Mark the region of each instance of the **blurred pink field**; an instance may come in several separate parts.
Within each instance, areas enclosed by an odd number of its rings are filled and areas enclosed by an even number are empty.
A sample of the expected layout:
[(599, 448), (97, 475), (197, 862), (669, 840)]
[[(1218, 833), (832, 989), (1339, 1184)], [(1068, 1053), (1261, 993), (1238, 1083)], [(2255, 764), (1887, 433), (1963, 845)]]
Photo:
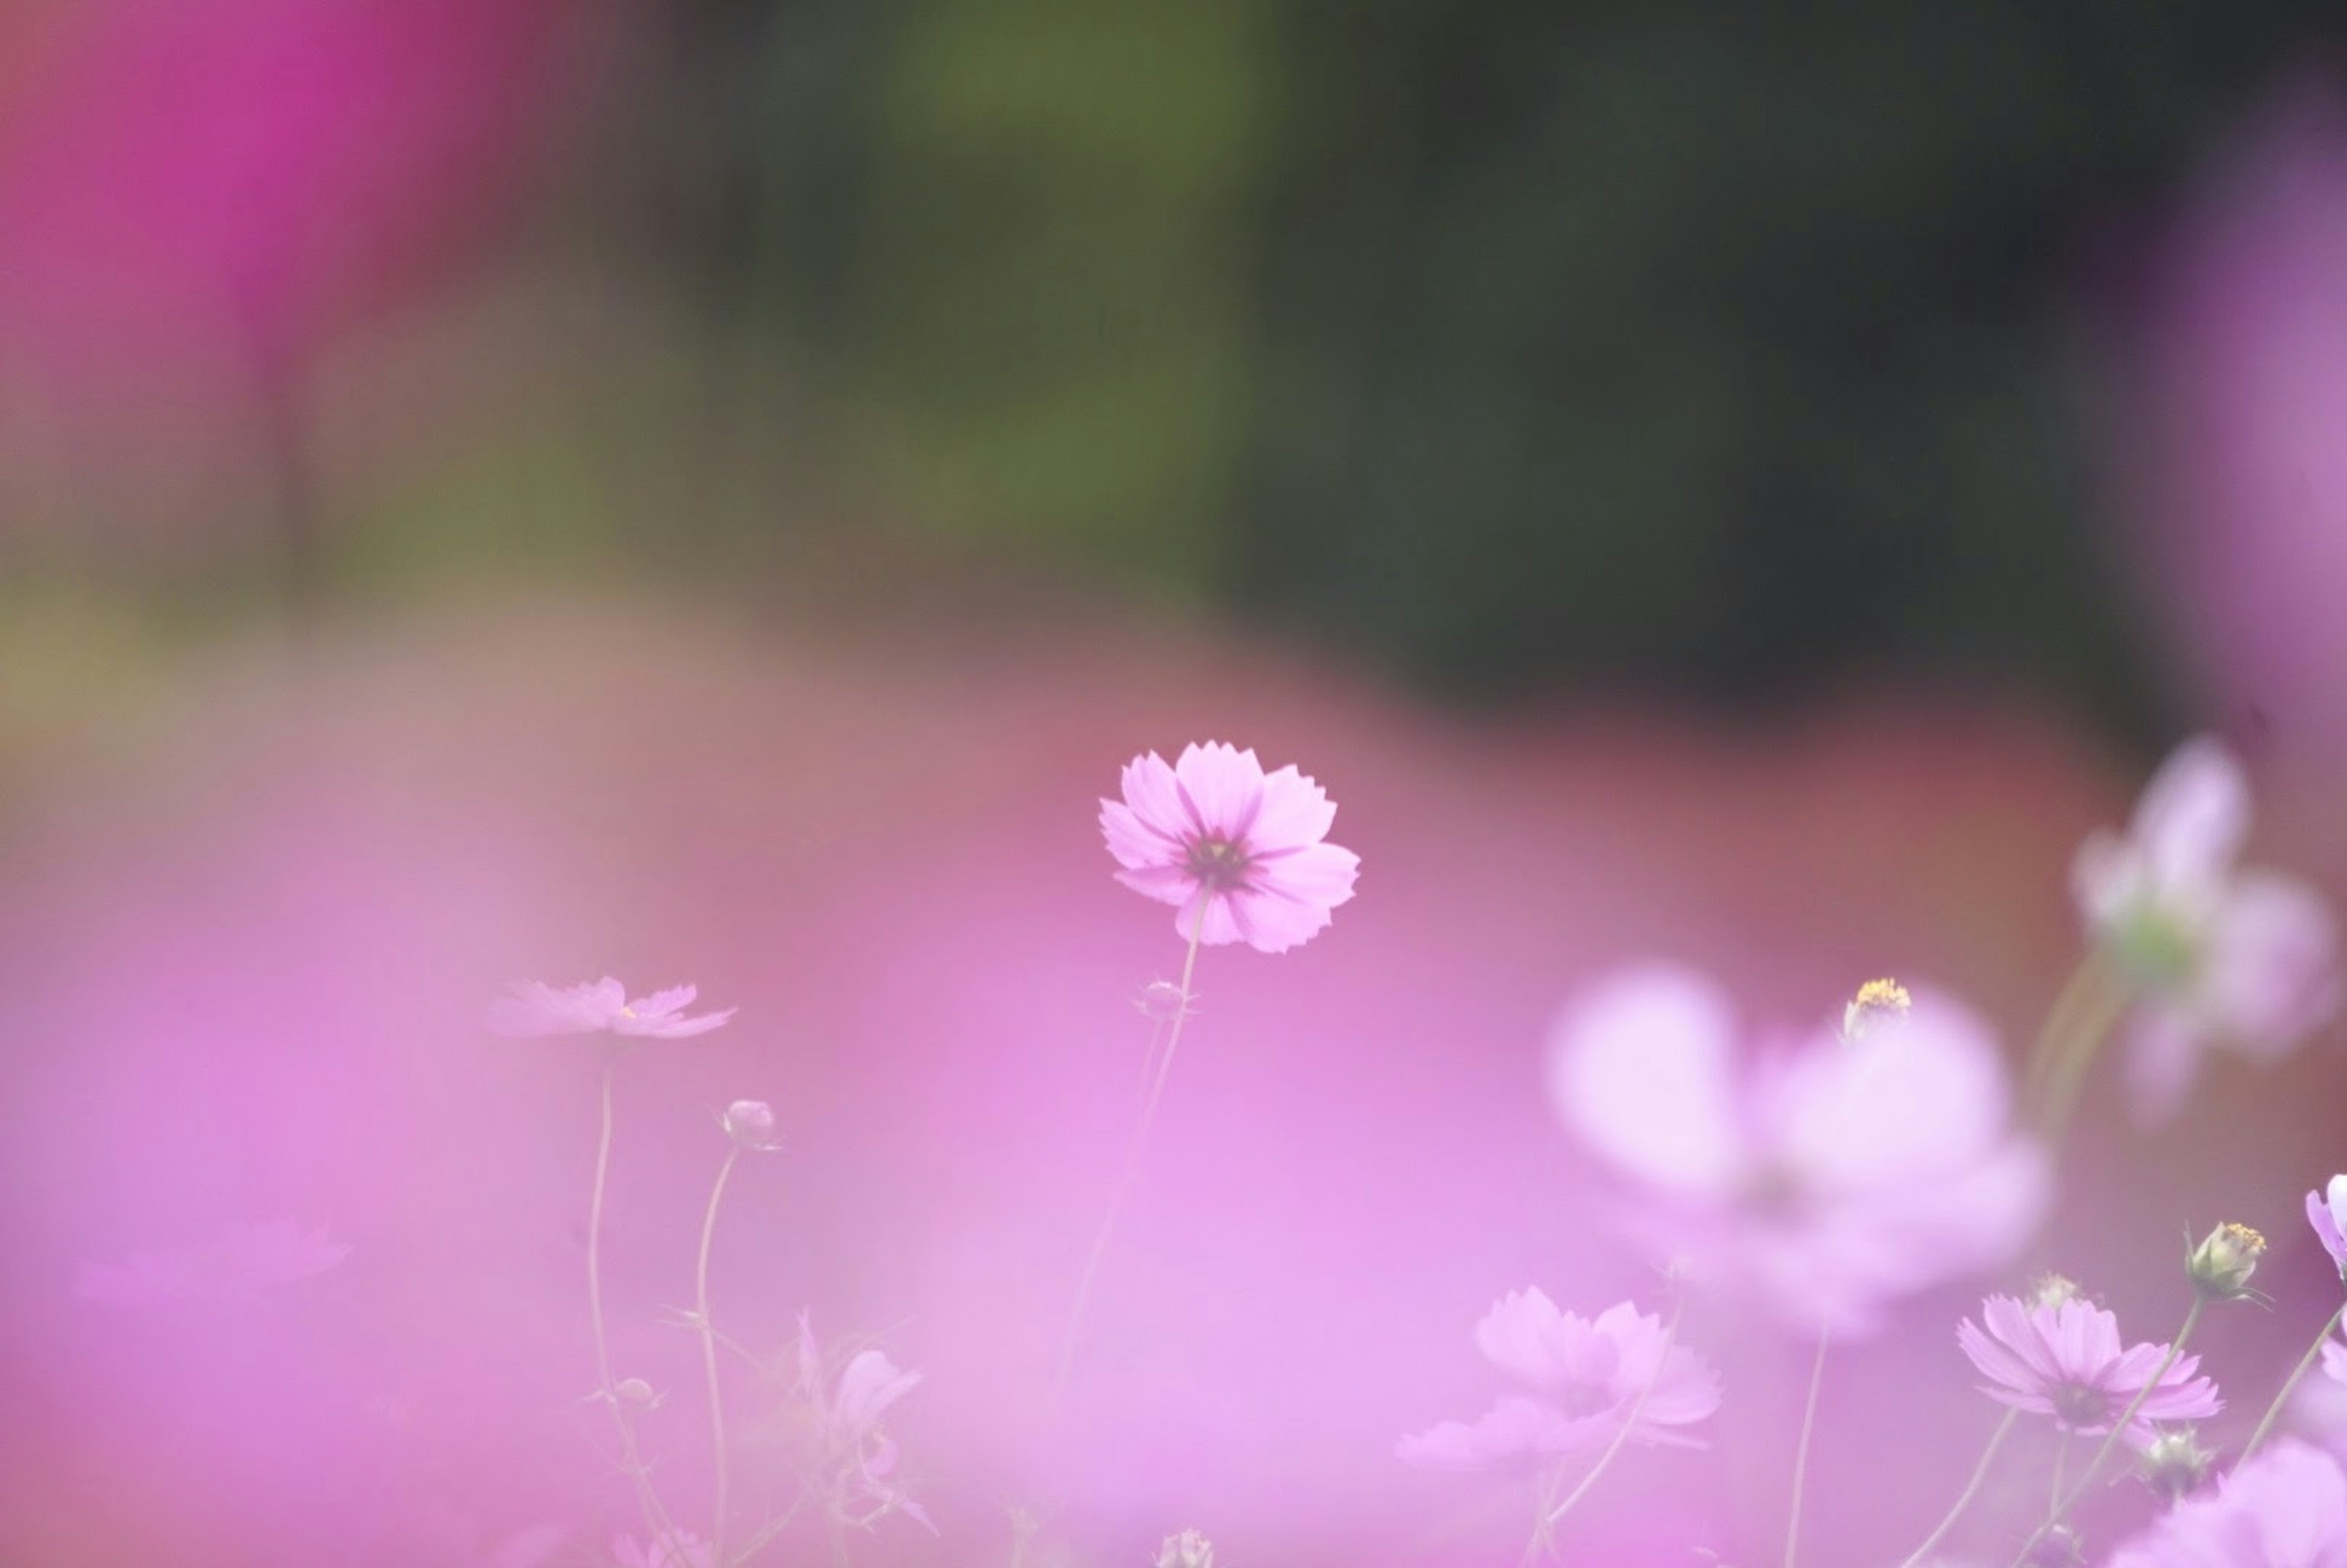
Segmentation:
[[(827, 1341), (871, 1334), (926, 1380), (889, 1415), (905, 1480), (941, 1533), (892, 1517), (853, 1544), (857, 1563), (1009, 1562), (1011, 1507), (1039, 1514), (1075, 1562), (1141, 1563), (1163, 1535), (1195, 1524), (1233, 1563), (1512, 1561), (1522, 1508), (1510, 1486), (1400, 1469), (1395, 1440), (1484, 1396), (1468, 1328), (1497, 1296), (1532, 1283), (1582, 1314), (1654, 1289), (1541, 1093), (1542, 1038), (1575, 985), (1619, 959), (1675, 956), (1726, 978), (1749, 1009), (1806, 1026), (1877, 972), (1953, 986), (1997, 1020), (2015, 1054), (2076, 953), (2063, 871), (2086, 828), (2122, 817), (2130, 787), (2025, 720), (1947, 706), (1858, 704), (1786, 736), (1734, 738), (1594, 714), (1471, 731), (1249, 651), (1080, 627), (890, 649), (713, 622), (647, 604), (549, 600), (488, 618), (456, 610), (190, 656), (119, 701), (103, 685), (5, 775), (8, 1354), (0, 1554), (11, 1562), (474, 1563), (540, 1525), (576, 1563), (630, 1524), (625, 1482), (603, 1462), (581, 1277), (598, 1069), (584, 1041), (491, 1038), (481, 1009), (509, 978), (690, 982), (739, 1017), (712, 1036), (650, 1043), (620, 1063), (604, 1263), (616, 1369), (670, 1395), (642, 1426), (658, 1473), (689, 1515), (708, 1507), (696, 1338), (661, 1317), (691, 1299), (697, 1218), (725, 1145), (714, 1114), (744, 1096), (773, 1103), (781, 1151), (743, 1163), (717, 1232), (711, 1290), (717, 1324), (762, 1356), (788, 1351), (802, 1307)], [(1061, 1403), (1048, 1389), (1074, 1279), (1137, 1108), (1146, 1025), (1133, 999), (1183, 959), (1164, 909), (1113, 884), (1093, 818), (1126, 757), (1214, 735), (1303, 762), (1340, 804), (1335, 835), (1363, 856), (1359, 896), (1297, 952), (1204, 951), (1195, 1013)], [(2031, 1255), (2084, 1277), (2146, 1331), (2172, 1320), (2176, 1226), (2247, 1217), (2275, 1237), (2262, 1283), (2298, 1301), (2326, 1267), (2290, 1213), (2304, 1172), (2335, 1157), (2336, 1052), (2268, 1075), (2220, 1068), (2182, 1133), (2120, 1148), (2109, 1097), (2090, 1103), (2053, 1229)], [(1992, 1421), (1952, 1343), (1976, 1282), (1930, 1295), (1834, 1370), (1815, 1469), (1820, 1490), (1809, 1536), (1823, 1563), (1882, 1559), (1929, 1527)], [(1695, 1304), (1686, 1320), (1728, 1390), (1710, 1450), (1630, 1455), (1575, 1526), (1614, 1563), (1771, 1551), (1808, 1353)], [(76, 1297), (77, 1273), (282, 1218), (327, 1228), (348, 1259), (261, 1294), (141, 1304)], [(2230, 1318), (2203, 1336), (2210, 1360), (2272, 1372), (2296, 1349)], [(754, 1417), (744, 1411), (738, 1496), (777, 1486)], [(779, 1560), (815, 1559), (822, 1532), (801, 1524)], [(2260, 845), (2300, 838), (2280, 801)], [(1644, 1509), (1665, 1480), (1701, 1505)]]

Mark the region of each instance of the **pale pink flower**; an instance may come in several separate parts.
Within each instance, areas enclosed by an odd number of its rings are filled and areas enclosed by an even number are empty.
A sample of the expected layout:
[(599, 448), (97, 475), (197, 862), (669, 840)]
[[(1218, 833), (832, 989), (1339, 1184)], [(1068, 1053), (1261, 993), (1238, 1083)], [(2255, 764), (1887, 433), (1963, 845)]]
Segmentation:
[(2109, 1568), (2347, 1568), (2347, 1478), (2336, 1459), (2305, 1444), (2285, 1439), (2266, 1448), (2224, 1477), (2214, 1490), (2184, 1498), (2110, 1558)]
[(1264, 952), (1282, 952), (1306, 942), (1330, 923), (1330, 910), (1352, 897), (1359, 858), (1353, 853), (1325, 841), (1337, 808), (1319, 785), (1291, 764), (1266, 774), (1254, 751), (1213, 742), (1187, 746), (1172, 766), (1154, 752), (1135, 758), (1122, 770), (1122, 801), (1102, 800), (1101, 825), (1122, 882), (1148, 897), (1178, 907), (1176, 930), (1210, 946), (1243, 941)]
[(2123, 1349), (2114, 1314), (2080, 1298), (2030, 1307), (2011, 1296), (1992, 1295), (1983, 1302), (1982, 1327), (1964, 1319), (1958, 1325), (1958, 1343), (1988, 1382), (1982, 1391), (2015, 1409), (2051, 1416), (2058, 1430), (2087, 1435), (2106, 1434), (2158, 1372), (2158, 1382), (2137, 1410), (2124, 1439), (2139, 1448), (2157, 1438), (2152, 1422), (2199, 1419), (2219, 1413), (2224, 1407), (2211, 1380), (2196, 1376), (2198, 1358), (2184, 1354), (2161, 1372), (2169, 1347), (2147, 1341)]
[(269, 1291), (337, 1267), (352, 1252), (350, 1245), (332, 1240), (323, 1226), (306, 1231), (288, 1217), (241, 1226), (212, 1240), (182, 1247), (135, 1252), (122, 1264), (83, 1264), (76, 1286), (76, 1296), (118, 1305), (148, 1305), (187, 1300), (260, 1300)]
[(2224, 1047), (2253, 1060), (2271, 1061), (2287, 1054), (2336, 1012), (2341, 998), (2334, 920), (2320, 895), (2292, 877), (2235, 866), (2251, 818), (2248, 785), (2239, 764), (2220, 743), (2206, 735), (2185, 743), (2147, 784), (2126, 835), (2098, 831), (2081, 846), (2073, 866), (2073, 888), (2090, 934), (2131, 988), (2134, 1002), (2125, 1027), (2130, 1100), (2138, 1121), (2153, 1125), (2171, 1118), (2186, 1101), (2209, 1046)]
[(882, 1414), (923, 1380), (921, 1372), (898, 1368), (884, 1351), (867, 1348), (850, 1358), (835, 1379), (827, 1381), (824, 1361), (806, 1313), (800, 1317), (798, 1395), (814, 1415), (813, 1483), (826, 1510), (844, 1523), (867, 1527), (891, 1512), (905, 1513), (935, 1533), (936, 1529), (925, 1510), (891, 1480), (898, 1457), (897, 1444), (879, 1427)]
[(2309, 1191), (2306, 1200), (2307, 1214), (2311, 1228), (2342, 1276), (2342, 1282), (2347, 1282), (2347, 1174), (2333, 1175), (2324, 1192)]
[(1552, 1033), (1548, 1081), (1554, 1108), (1591, 1153), (1636, 1185), (1626, 1223), (1658, 1264), (1681, 1256), (1695, 1280), (1758, 1298), (1794, 1328), (1846, 1335), (1877, 1329), (1888, 1302), (2014, 1258), (2031, 1238), (2048, 1201), (2047, 1166), (2041, 1151), (2010, 1130), (2010, 1090), (1995, 1039), (1976, 1016), (1946, 997), (1918, 990), (1905, 1011), (1878, 1019), (1853, 1039), (1830, 1020), (1772, 1038), (1747, 1055), (1732, 1002), (1707, 977), (1671, 965), (1632, 968), (1601, 982), (1565, 1011)]
[(697, 997), (697, 989), (690, 985), (670, 988), (630, 1001), (619, 980), (607, 976), (599, 981), (559, 989), (536, 981), (511, 981), (507, 994), (492, 1002), (487, 1021), (493, 1032), (515, 1038), (603, 1033), (626, 1037), (679, 1039), (700, 1035), (723, 1026), (733, 1016), (734, 1009), (688, 1017), (682, 1012)]
[(1476, 1423), (1446, 1422), (1402, 1440), (1396, 1451), (1403, 1461), (1438, 1469), (1470, 1470), (1522, 1460), (1534, 1462), (1594, 1452), (1609, 1444), (1636, 1409), (1630, 1441), (1700, 1448), (1701, 1440), (1681, 1430), (1710, 1417), (1721, 1400), (1717, 1373), (1691, 1350), (1671, 1342), (1661, 1320), (1622, 1302), (1590, 1320), (1560, 1311), (1542, 1291), (1532, 1288), (1502, 1296), (1476, 1326), (1477, 1347), (1492, 1365), (1533, 1390), (1532, 1396), (1505, 1395)]

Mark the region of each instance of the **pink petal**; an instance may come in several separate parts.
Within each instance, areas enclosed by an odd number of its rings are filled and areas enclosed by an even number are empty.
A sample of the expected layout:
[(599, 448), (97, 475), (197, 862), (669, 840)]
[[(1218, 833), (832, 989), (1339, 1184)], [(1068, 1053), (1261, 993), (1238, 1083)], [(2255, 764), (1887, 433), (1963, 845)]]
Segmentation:
[(1994, 1151), (2007, 1134), (2011, 1098), (2004, 1061), (1993, 1034), (1981, 1018), (1946, 997), (1919, 992), (1907, 1017), (1851, 1044), (1834, 1038), (1815, 1042), (1788, 1077), (1783, 1105), (1785, 1158), (1824, 1190), (1863, 1190), (1960, 1172)]
[(1474, 1331), (1475, 1343), (1482, 1355), (1501, 1370), (1532, 1386), (1545, 1387), (1562, 1380), (1565, 1370), (1559, 1351), (1564, 1317), (1553, 1302), (1537, 1286), (1502, 1296), (1479, 1321)]
[(2338, 1011), (2340, 994), (2336, 927), (2327, 904), (2312, 889), (2292, 878), (2270, 873), (2245, 873), (2237, 877), (2208, 936), (2203, 987), (2208, 1012), (2220, 1024), (2222, 1041), (2248, 1055), (2269, 1060), (2286, 1054)]
[(1252, 750), (1241, 751), (1224, 743), (1188, 745), (1174, 766), (1178, 792), (1191, 808), (1190, 816), (1206, 835), (1237, 840), (1247, 836), (1262, 803), (1265, 779), (1260, 763)]
[(1290, 764), (1265, 776), (1262, 788), (1261, 805), (1248, 837), (1256, 854), (1315, 844), (1324, 839), (1333, 825), (1337, 807), (1317, 783)]
[(2132, 835), (2149, 857), (2154, 874), (2163, 887), (2200, 888), (2219, 882), (2237, 856), (2249, 827), (2250, 810), (2246, 776), (2228, 748), (2211, 736), (2199, 736), (2187, 742), (2169, 756), (2147, 785), (2131, 823)]
[(1195, 826), (1183, 803), (1174, 770), (1154, 751), (1135, 758), (1122, 770), (1122, 794), (1140, 826), (1177, 844), (1193, 835)]
[(1123, 803), (1103, 800), (1099, 818), (1104, 839), (1112, 856), (1124, 867), (1134, 870), (1180, 865), (1184, 852), (1178, 843), (1143, 819), (1138, 813)]
[(1360, 859), (1353, 851), (1321, 842), (1258, 861), (1250, 879), (1254, 886), (1266, 894), (1327, 910), (1348, 901), (1353, 896)]
[(1735, 1101), (1735, 1016), (1724, 993), (1706, 978), (1691, 970), (1656, 964), (1611, 977), (1569, 1008), (1550, 1033), (1548, 1084), (1552, 1104), (1584, 1145), (1624, 1173), (1679, 1195), (1709, 1198), (1727, 1197), (1749, 1167), (1747, 1142)]

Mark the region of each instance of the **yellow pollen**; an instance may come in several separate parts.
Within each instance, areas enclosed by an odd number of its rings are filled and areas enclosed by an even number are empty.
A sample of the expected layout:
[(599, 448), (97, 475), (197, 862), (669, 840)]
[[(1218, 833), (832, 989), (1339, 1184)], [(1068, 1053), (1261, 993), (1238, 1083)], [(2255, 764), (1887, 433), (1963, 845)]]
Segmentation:
[(1910, 993), (1897, 980), (1882, 977), (1863, 984), (1844, 1009), (1842, 1030), (1845, 1040), (1857, 1041), (1878, 1024), (1903, 1020), (1912, 1007)]
[(1863, 1010), (1886, 1009), (1903, 1013), (1911, 1008), (1911, 998), (1906, 989), (1895, 979), (1883, 978), (1870, 980), (1860, 987), (1854, 999), (1853, 1005)]
[(2252, 1253), (2261, 1253), (2268, 1245), (2266, 1239), (2260, 1233), (2247, 1225), (2236, 1223), (2229, 1223), (2220, 1227), (2225, 1235), (2236, 1245)]

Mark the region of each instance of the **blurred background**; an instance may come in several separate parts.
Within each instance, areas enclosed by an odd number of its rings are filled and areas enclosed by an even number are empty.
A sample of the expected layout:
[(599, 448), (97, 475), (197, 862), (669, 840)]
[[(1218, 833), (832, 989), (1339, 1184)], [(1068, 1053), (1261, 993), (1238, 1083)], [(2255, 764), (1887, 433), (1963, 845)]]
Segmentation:
[(1818, 5), (1760, 19), (1730, 8), (1211, 1), (1184, 7), (673, 0), (167, 4), (23, 0), (0, 26), (0, 568), (18, 600), (70, 589), (205, 616), (257, 615), (595, 573), (723, 594), (752, 616), (805, 599), (942, 610), (1035, 589), (1240, 624), (1450, 698), (1491, 702), (1599, 688), (1778, 704), (1873, 678), (1990, 684), (2139, 740), (2176, 719), (2180, 674), (2131, 548), (2140, 499), (2107, 481), (2113, 405), (2139, 391), (2181, 219), (2296, 136), (2337, 154), (2336, 19), (2325, 5)]
[[(22, 1561), (480, 1563), (517, 1531), (614, 1512), (566, 1405), (587, 1374), (575, 1293), (593, 1075), (483, 1044), (473, 1020), (504, 979), (694, 980), (743, 1021), (667, 1080), (644, 1074), (639, 1178), (610, 1243), (622, 1307), (672, 1301), (712, 1102), (773, 1097), (799, 1164), (736, 1200), (788, 1244), (730, 1286), (777, 1345), (803, 1304), (844, 1331), (897, 1325), (940, 1414), (904, 1418), (950, 1547), (907, 1530), (869, 1560), (979, 1562), (1008, 1498), (1047, 1497), (1082, 1561), (1123, 1561), (1188, 1523), (1271, 1560), (1449, 1561), (1410, 1531), (1457, 1494), (1389, 1481), (1391, 1441), (1473, 1386), (1467, 1326), (1507, 1287), (1637, 1289), (1637, 1271), (1572, 1250), (1573, 1161), (1528, 1089), (1556, 1002), (1604, 962), (1664, 950), (1714, 966), (1768, 1008), (1821, 1017), (1873, 972), (1917, 968), (1980, 999), (2019, 1048), (2074, 958), (2066, 857), (2179, 734), (2214, 727), (2260, 774), (2260, 856), (2347, 888), (2334, 809), (2347, 758), (2347, 29), (2328, 4), (1645, 5), (860, 0), (13, 0), (0, 15), (0, 982), (9, 1188), (8, 1394), (50, 1434), (0, 1486)], [(1157, 1136), (1214, 1153), (1131, 1219), (1079, 1469), (1014, 1390), (1045, 1342), (1126, 1128), (1138, 986), (1180, 961), (1161, 912), (1109, 884), (1092, 815), (1126, 756), (1215, 735), (1326, 782), (1363, 890), (1306, 953), (1209, 956), (1197, 1067)], [(2336, 1134), (2309, 1090), (2342, 1083), (2333, 1048), (2280, 1075), (2220, 1079), (2207, 1127), (2261, 1129), (2258, 1164), (2188, 1129), (2143, 1154), (2090, 1107), (2086, 1199), (2056, 1230), (2159, 1307), (2174, 1210), (2266, 1225), (2282, 1279), (2316, 1280), (2289, 1209)], [(74, 1303), (74, 1267), (286, 1214), (353, 1242), (294, 1370), (241, 1386), (210, 1353)], [(1299, 1362), (1282, 1268), (1356, 1287)], [(1767, 1467), (1726, 1491), (1759, 1511), (1699, 1522), (1727, 1552), (1771, 1536)], [(1976, 1415), (1933, 1314), (1914, 1338), (1953, 1411)], [(1281, 1399), (1180, 1395), (1206, 1364), (1288, 1389)], [(1947, 1490), (1919, 1470), (1905, 1514), (1856, 1538), (1884, 1551)], [(1346, 1348), (1375, 1340), (1391, 1376), (1369, 1388)], [(2093, 1204), (2123, 1191), (2144, 1205), (2124, 1235)], [(318, 1468), (306, 1512), (281, 1485), (295, 1457)], [(1863, 1422), (1819, 1456), (1864, 1464)], [(1428, 1163), (1373, 1159), (1407, 1128)]]

